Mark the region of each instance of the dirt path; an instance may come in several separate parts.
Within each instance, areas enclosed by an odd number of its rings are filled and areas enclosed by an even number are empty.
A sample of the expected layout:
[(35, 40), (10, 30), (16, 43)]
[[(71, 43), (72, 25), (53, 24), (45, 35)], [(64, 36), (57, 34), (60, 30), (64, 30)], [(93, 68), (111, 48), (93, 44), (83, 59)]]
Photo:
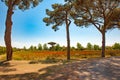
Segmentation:
[(8, 62), (3, 63), (5, 64), (0, 65), (0, 75), (9, 75), (14, 74), (12, 75), (17, 74), (23, 74), (27, 73), (38, 72), (40, 74), (45, 73), (45, 71), (39, 72), (37, 71), (40, 69), (46, 68), (50, 66), (56, 65), (58, 64), (39, 64), (41, 63), (37, 64), (29, 64), (29, 61), (10, 61)]
[(45, 80), (120, 80), (120, 57), (112, 57), (110, 58), (96, 59), (92, 59), (80, 61), (72, 63), (62, 66), (62, 68), (61, 68), (56, 71), (53, 72), (55, 73), (50, 75), (52, 76), (46, 76)]
[(8, 63), (3, 63), (5, 64), (0, 65), (0, 80), (120, 80), (120, 57), (110, 57), (112, 58), (95, 59), (84, 60), (70, 63), (68, 64), (63, 65), (53, 64), (29, 64), (28, 61), (12, 61)]

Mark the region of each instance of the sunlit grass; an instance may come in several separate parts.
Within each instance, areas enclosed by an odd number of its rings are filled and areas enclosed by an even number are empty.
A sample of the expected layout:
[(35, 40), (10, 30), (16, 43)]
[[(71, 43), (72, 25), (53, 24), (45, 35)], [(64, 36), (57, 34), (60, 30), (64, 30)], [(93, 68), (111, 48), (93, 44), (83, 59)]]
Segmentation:
[(66, 54), (65, 56), (65, 52), (57, 51), (17, 51), (19, 52), (14, 52), (13, 57), (13, 59), (17, 60), (15, 59), (20, 60), (44, 60), (48, 57), (52, 57), (53, 59), (53, 57), (58, 59), (59, 58), (63, 58), (61, 59), (65, 58)]
[[(44, 60), (49, 57), (51, 58), (60, 59), (66, 59), (66, 51), (17, 51), (19, 52), (15, 52), (13, 56), (13, 59), (22, 60)], [(71, 59), (77, 59), (88, 58), (92, 58), (101, 57), (101, 51), (97, 50), (99, 51), (92, 50), (94, 51), (90, 50), (85, 50), (87, 51), (71, 51)], [(109, 50), (111, 51), (106, 51), (106, 55), (107, 57), (114, 56), (119, 56), (120, 54), (120, 50)]]
[[(14, 52), (13, 55), (13, 59), (16, 60), (46, 60), (51, 59), (62, 60), (66, 60), (66, 51), (26, 51), (22, 50), (20, 51)], [(100, 58), (101, 56), (101, 51), (99, 50), (88, 50), (80, 51), (74, 50), (76, 51), (71, 51), (71, 59), (78, 59), (76, 60), (81, 59), (96, 58)], [(115, 56), (120, 56), (120, 50), (107, 50), (106, 53), (106, 57)], [(5, 59), (5, 53), (1, 58), (2, 60)]]

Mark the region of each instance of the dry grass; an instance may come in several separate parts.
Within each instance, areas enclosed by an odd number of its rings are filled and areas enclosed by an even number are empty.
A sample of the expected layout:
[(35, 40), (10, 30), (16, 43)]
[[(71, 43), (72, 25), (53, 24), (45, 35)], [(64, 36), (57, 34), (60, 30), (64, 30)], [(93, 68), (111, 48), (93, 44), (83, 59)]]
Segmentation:
[[(13, 59), (16, 60), (44, 60), (51, 59), (62, 60), (66, 60), (66, 51), (16, 51), (18, 52), (14, 52), (13, 55)], [(89, 50), (79, 51), (75, 50), (77, 51), (71, 51), (71, 59), (78, 59), (76, 60), (81, 59), (96, 58), (100, 58), (101, 56), (101, 51), (100, 50), (96, 51), (98, 50)], [(106, 57), (115, 56), (120, 56), (120, 50), (107, 50), (106, 53)], [(5, 60), (5, 55), (2, 55), (0, 58), (0, 59)]]

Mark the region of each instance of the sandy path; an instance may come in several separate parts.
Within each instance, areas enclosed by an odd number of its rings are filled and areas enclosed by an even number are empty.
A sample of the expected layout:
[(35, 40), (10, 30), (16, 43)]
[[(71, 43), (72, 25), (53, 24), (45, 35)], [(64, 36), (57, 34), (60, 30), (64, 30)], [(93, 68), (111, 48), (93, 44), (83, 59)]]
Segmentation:
[(62, 66), (62, 68), (61, 68), (56, 71), (53, 69), (51, 70), (55, 73), (50, 75), (51, 76), (46, 76), (45, 80), (120, 80), (120, 57), (110, 57), (112, 58), (108, 58), (94, 59), (90, 59), (81, 61), (75, 62)]
[(29, 64), (29, 61), (10, 61), (5, 63), (1, 66), (0, 64), (0, 75), (5, 75), (18, 74), (23, 74), (28, 73), (37, 72), (40, 74), (45, 73), (45, 71), (39, 72), (38, 71), (43, 68), (50, 67), (48, 66), (58, 65), (56, 64)]
[(110, 58), (92, 59), (85, 60), (79, 61), (74, 62), (63, 65), (53, 64), (28, 64), (29, 61), (10, 61), (9, 63), (5, 63), (1, 65), (0, 66), (0, 80), (120, 80), (120, 57), (112, 57)]

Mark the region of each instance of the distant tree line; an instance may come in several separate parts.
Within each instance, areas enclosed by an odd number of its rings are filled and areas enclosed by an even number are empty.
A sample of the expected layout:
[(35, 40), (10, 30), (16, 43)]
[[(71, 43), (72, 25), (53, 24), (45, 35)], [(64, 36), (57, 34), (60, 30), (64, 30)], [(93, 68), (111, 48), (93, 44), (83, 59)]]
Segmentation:
[[(0, 46), (0, 55), (3, 54), (7, 53), (6, 52), (6, 47)], [(13, 52), (18, 51), (21, 49), (14, 47), (13, 50)]]
[[(28, 48), (25, 47), (25, 46), (21, 49), (15, 47), (13, 48), (13, 52), (19, 51), (22, 50), (36, 51), (66, 51), (67, 49), (67, 47), (65, 46), (61, 46), (60, 44), (56, 44), (52, 47), (48, 47), (48, 45), (47, 44), (43, 44), (43, 45), (39, 43), (38, 46), (34, 46), (32, 45)], [(71, 52), (72, 51), (77, 50), (81, 51), (84, 50), (101, 50), (101, 46), (94, 44), (93, 46), (91, 43), (87, 43), (86, 47), (83, 46), (78, 42), (75, 47), (70, 47)], [(120, 43), (115, 43), (111, 46), (106, 46), (106, 50), (120, 50)], [(7, 53), (6, 52), (6, 48), (2, 46), (0, 46), (0, 55), (3, 54)]]
[[(56, 51), (64, 51), (68, 48), (64, 46), (60, 46), (60, 44), (55, 44), (54, 46), (50, 47), (49, 48), (47, 44), (43, 44), (43, 45), (39, 43), (38, 46), (35, 46), (31, 45), (28, 49), (24, 46), (23, 50), (29, 50), (33, 51), (37, 50), (42, 51), (43, 50)], [(85, 50), (101, 50), (101, 46), (94, 44), (93, 46), (91, 43), (87, 43), (86, 47), (83, 46), (79, 43), (77, 43), (75, 47), (70, 47), (71, 51), (74, 50), (82, 50), (80, 51)], [(116, 43), (111, 46), (106, 46), (106, 50), (120, 50), (120, 43)]]
[(2, 54), (6, 52), (6, 48), (1, 46), (0, 47), (0, 54)]

